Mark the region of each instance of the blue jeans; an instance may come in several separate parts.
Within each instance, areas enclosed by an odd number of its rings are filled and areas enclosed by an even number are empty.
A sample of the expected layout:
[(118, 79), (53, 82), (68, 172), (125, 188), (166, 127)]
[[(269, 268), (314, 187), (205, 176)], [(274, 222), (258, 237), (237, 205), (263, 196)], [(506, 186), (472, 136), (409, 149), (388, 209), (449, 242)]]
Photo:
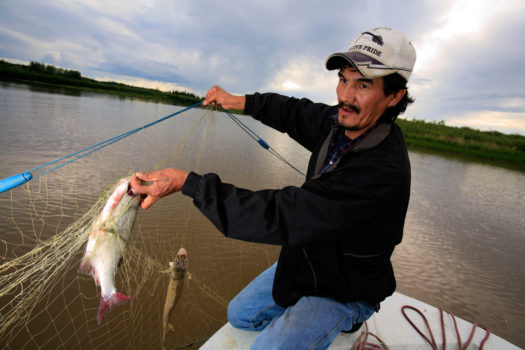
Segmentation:
[(285, 308), (276, 305), (272, 295), (272, 289), (276, 266), (276, 263), (257, 277), (236, 296), (230, 303), (228, 309), (228, 320), (236, 328), (253, 331), (261, 331), (250, 349), (327, 349), (338, 334), (343, 330), (350, 330), (355, 323), (363, 322), (373, 315), (375, 309), (367, 303), (359, 302), (341, 303), (329, 298), (309, 296), (302, 297), (295, 305)]

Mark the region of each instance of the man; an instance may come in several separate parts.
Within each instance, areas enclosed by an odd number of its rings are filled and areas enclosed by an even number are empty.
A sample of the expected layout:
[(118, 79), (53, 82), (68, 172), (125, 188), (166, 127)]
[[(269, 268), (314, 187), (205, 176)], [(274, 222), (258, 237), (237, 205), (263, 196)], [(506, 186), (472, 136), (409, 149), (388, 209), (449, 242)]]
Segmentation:
[[(379, 309), (379, 303), (395, 291), (395, 280), (390, 258), (395, 246), (401, 242), (410, 189), (410, 167), (407, 150), (400, 129), (393, 121), (412, 101), (408, 96), (406, 86), (415, 62), (415, 50), (402, 33), (388, 28), (377, 28), (359, 35), (346, 52), (330, 55), (325, 66), (330, 70), (338, 70), (339, 81), (336, 89), (339, 105), (331, 106), (274, 94), (232, 95), (216, 86), (208, 91), (203, 105), (216, 104), (228, 109), (241, 109), (267, 125), (284, 132), (312, 152), (305, 182), (301, 187), (290, 186), (279, 190), (251, 191), (223, 183), (216, 174), (199, 175), (176, 169), (165, 169), (149, 174), (137, 173), (131, 182), (135, 193), (147, 195), (141, 205), (147, 209), (159, 198), (178, 191), (193, 198), (196, 206), (227, 237), (282, 246), (278, 262), (260, 275), (232, 300), (228, 309), (228, 318), (234, 327), (260, 331), (252, 349), (326, 349), (340, 332), (354, 329)], [(141, 186), (137, 178), (153, 182), (151, 186)]]

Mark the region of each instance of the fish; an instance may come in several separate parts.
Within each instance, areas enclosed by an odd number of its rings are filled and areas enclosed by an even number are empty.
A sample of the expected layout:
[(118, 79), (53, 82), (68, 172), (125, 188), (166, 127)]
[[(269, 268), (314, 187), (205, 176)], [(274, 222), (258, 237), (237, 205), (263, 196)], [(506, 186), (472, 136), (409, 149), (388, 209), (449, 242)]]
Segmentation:
[(169, 268), (167, 271), (170, 275), (170, 279), (167, 291), (163, 315), (163, 332), (162, 345), (164, 350), (165, 339), (168, 330), (174, 330), (172, 325), (168, 323), (171, 314), (175, 306), (180, 299), (184, 288), (184, 280), (186, 279), (188, 272), (188, 256), (187, 252), (184, 248), (180, 248), (177, 253), (175, 260), (173, 262), (169, 262)]
[(115, 284), (115, 277), (117, 269), (121, 262), (123, 251), (128, 240), (136, 218), (141, 197), (135, 195), (130, 186), (130, 178), (126, 177), (119, 180), (114, 186), (111, 193), (100, 213), (91, 225), (88, 240), (80, 266), (79, 272), (92, 275), (96, 286), (100, 286), (101, 297), (96, 321), (100, 325), (105, 314), (111, 309), (132, 299), (131, 297), (117, 290)]

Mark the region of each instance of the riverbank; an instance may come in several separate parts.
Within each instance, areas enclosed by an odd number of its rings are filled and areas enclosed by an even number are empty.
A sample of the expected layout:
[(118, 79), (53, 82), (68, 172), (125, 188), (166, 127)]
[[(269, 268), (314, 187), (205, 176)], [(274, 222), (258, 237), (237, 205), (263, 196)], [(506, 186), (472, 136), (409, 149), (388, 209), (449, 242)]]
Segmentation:
[(445, 155), (468, 160), (474, 160), (521, 171), (525, 171), (525, 136), (514, 134), (505, 134), (495, 131), (481, 131), (465, 127), (455, 127), (447, 126), (442, 123), (433, 123), (420, 120), (410, 120), (398, 118), (397, 123), (402, 129), (408, 148), (412, 150), (421, 150), (432, 153)]
[[(481, 131), (465, 127), (450, 127), (441, 122), (437, 123), (426, 122), (422, 120), (411, 120), (399, 118), (397, 122), (403, 132), (409, 149), (441, 154), (457, 158), (479, 161), (516, 170), (525, 171), (525, 136), (514, 134), (509, 135), (494, 131)], [(32, 62), (28, 65), (15, 64), (0, 60), (0, 80), (21, 82), (33, 84), (43, 84), (48, 86), (69, 88), (104, 93), (150, 101), (184, 106), (188, 106), (202, 100), (203, 98), (190, 93), (177, 91), (163, 92), (159, 90), (136, 87), (114, 82), (103, 82), (84, 77), (78, 71), (68, 70), (36, 62)]]
[(185, 106), (193, 105), (203, 99), (191, 93), (179, 91), (164, 92), (159, 90), (137, 87), (115, 82), (104, 82), (84, 77), (77, 71), (64, 69), (36, 62), (32, 62), (28, 65), (15, 64), (0, 60), (0, 80), (20, 82), (35, 84), (40, 84), (78, 89), (88, 91), (104, 93), (150, 101)]

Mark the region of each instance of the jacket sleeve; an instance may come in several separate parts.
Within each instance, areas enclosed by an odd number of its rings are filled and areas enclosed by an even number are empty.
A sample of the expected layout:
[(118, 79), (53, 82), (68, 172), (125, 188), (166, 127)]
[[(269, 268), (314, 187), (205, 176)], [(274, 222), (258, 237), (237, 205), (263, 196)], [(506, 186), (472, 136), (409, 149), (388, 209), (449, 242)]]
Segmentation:
[(337, 112), (337, 107), (313, 102), (307, 99), (299, 99), (285, 96), (273, 93), (256, 93), (252, 95), (246, 95), (246, 101), (244, 113), (251, 115), (256, 119), (269, 126), (281, 132), (285, 132), (292, 138), (308, 150), (312, 151), (319, 138), (319, 134), (323, 132), (323, 125), (329, 125), (327, 118)]
[[(348, 178), (330, 181), (323, 176), (314, 180), (309, 180), (301, 187), (290, 186), (279, 190), (269, 190), (253, 191), (237, 187), (222, 182), (216, 174), (199, 175), (191, 172), (183, 186), (183, 193), (192, 197), (196, 206), (225, 236), (246, 241), (289, 246), (308, 244), (320, 241), (345, 239), (359, 241), (363, 239), (367, 242), (383, 240), (382, 233), (396, 228), (379, 226), (392, 224), (382, 219), (383, 213), (391, 208), (402, 207), (396, 198), (404, 198), (402, 185), (392, 177), (382, 176), (383, 182), (379, 181), (372, 173), (368, 172), (366, 176), (358, 177), (355, 183), (348, 185)], [(383, 242), (386, 247), (397, 242)], [(338, 177), (336, 173), (325, 176), (334, 176)]]
[[(225, 236), (246, 241), (287, 246), (295, 246), (330, 240), (349, 240), (359, 246), (368, 247), (371, 241), (390, 246), (400, 239), (399, 235), (384, 235), (393, 231), (402, 232), (404, 215), (399, 215), (408, 204), (409, 178), (396, 157), (388, 152), (389, 146), (381, 149), (352, 155), (342, 160), (337, 168), (314, 179), (310, 178), (300, 187), (290, 186), (279, 189), (253, 191), (222, 182), (218, 175), (190, 173), (183, 187), (182, 193), (193, 198), (196, 206)], [(319, 129), (330, 128), (327, 117), (337, 112), (337, 108), (274, 94), (255, 94), (246, 96), (245, 111), (267, 125), (288, 134), (311, 151), (319, 140)]]

